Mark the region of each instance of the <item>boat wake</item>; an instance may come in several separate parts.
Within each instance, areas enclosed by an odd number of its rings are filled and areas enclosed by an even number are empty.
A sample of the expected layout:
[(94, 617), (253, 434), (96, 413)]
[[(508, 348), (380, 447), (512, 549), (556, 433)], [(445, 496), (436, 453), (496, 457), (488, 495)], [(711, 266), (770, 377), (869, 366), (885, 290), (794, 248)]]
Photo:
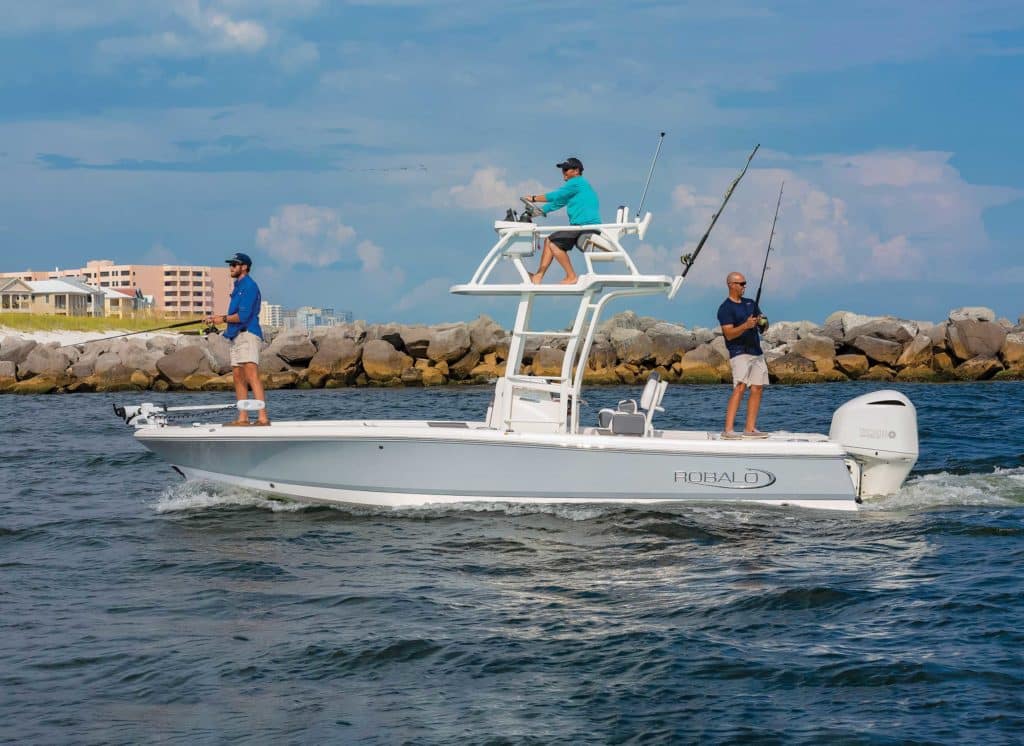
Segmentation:
[(1024, 506), (1024, 467), (997, 468), (991, 472), (981, 473), (955, 474), (944, 472), (923, 475), (910, 479), (897, 493), (878, 500), (866, 501), (862, 509), (882, 511), (914, 511), (955, 507), (1003, 507)]
[(232, 486), (193, 481), (187, 481), (178, 483), (164, 490), (153, 505), (157, 513), (171, 513), (185, 511), (233, 507), (265, 509), (275, 512), (295, 512), (310, 508), (309, 505), (275, 498), (265, 493)]

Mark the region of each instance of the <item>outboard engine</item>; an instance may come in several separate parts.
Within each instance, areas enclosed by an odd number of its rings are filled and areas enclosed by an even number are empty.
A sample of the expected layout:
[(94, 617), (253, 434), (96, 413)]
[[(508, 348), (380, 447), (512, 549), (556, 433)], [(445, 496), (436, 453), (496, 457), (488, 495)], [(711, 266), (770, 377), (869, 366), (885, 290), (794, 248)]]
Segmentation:
[(916, 462), (919, 453), (916, 408), (906, 396), (896, 391), (883, 390), (863, 395), (844, 404), (834, 413), (829, 434), (831, 440), (841, 445), (860, 466), (860, 474), (858, 495), (862, 497), (887, 495), (898, 491)]

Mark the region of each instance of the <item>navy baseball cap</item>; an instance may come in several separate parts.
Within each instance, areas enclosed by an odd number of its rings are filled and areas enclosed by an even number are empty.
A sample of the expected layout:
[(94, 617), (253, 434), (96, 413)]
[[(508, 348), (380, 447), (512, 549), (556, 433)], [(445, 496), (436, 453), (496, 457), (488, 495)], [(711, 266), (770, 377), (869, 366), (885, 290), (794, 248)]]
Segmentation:
[(236, 252), (233, 256), (225, 260), (226, 263), (236, 263), (245, 265), (251, 268), (252, 264), (252, 260), (246, 253)]
[(556, 167), (563, 170), (570, 169), (577, 169), (582, 173), (584, 168), (582, 163), (577, 157), (570, 157), (565, 159), (563, 162), (556, 164)]

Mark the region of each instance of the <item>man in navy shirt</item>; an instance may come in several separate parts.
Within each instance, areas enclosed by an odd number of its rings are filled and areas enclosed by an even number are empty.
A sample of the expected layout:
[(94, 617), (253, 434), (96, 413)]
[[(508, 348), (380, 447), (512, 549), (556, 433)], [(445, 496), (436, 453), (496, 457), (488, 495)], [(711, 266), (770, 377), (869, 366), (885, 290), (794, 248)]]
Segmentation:
[(767, 437), (755, 428), (764, 385), (768, 384), (768, 370), (759, 341), (758, 328), (764, 318), (756, 302), (743, 296), (747, 281), (741, 273), (733, 272), (726, 277), (729, 295), (719, 308), (717, 316), (729, 351), (734, 388), (728, 403), (723, 438), (737, 438), (742, 436), (734, 432), (734, 423), (744, 392), (750, 387), (744, 433), (744, 437)]
[[(270, 424), (265, 405), (265, 393), (260, 379), (258, 366), (263, 334), (259, 321), (261, 298), (259, 287), (249, 274), (253, 260), (245, 253), (236, 253), (225, 262), (229, 265), (230, 276), (235, 280), (227, 313), (223, 315), (212, 315), (207, 318), (207, 323), (228, 323), (223, 336), (232, 342), (230, 355), (236, 399), (240, 401), (248, 399), (248, 392), (251, 387), (255, 399), (264, 403), (264, 407), (259, 410), (257, 425), (265, 426)], [(236, 421), (226, 424), (234, 426), (250, 426), (247, 410), (239, 409)]]

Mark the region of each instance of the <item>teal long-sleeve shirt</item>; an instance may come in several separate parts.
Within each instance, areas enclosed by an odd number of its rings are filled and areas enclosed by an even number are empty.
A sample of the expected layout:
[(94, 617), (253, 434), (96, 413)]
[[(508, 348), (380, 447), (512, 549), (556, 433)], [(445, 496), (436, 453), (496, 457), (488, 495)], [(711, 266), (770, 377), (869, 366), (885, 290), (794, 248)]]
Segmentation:
[(546, 202), (543, 207), (545, 215), (566, 206), (570, 225), (588, 225), (601, 223), (598, 197), (589, 182), (583, 176), (577, 176), (568, 180), (559, 188), (545, 194)]

